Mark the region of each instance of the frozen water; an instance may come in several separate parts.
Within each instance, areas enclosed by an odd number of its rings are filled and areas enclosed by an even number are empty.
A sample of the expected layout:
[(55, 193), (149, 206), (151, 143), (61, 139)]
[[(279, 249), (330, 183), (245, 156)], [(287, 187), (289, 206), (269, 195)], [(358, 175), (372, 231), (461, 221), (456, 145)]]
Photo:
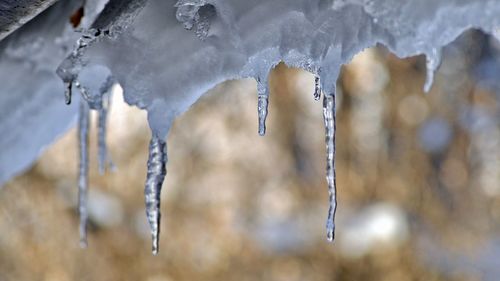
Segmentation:
[(156, 136), (153, 136), (150, 142), (149, 149), (149, 157), (147, 165), (147, 176), (144, 193), (146, 206), (146, 214), (151, 229), (152, 239), (152, 251), (155, 256), (158, 252), (159, 246), (160, 218), (161, 218), (160, 207), (160, 195), (162, 186), (167, 172), (166, 167), (167, 159), (166, 142)]
[(433, 48), (432, 51), (426, 54), (426, 67), (427, 71), (426, 76), (427, 74), (426, 79), (424, 87), (424, 91), (427, 93), (431, 90), (434, 80), (435, 73), (439, 67), (441, 63), (442, 59), (442, 51), (441, 49)]
[(80, 224), (79, 228), (80, 236), (80, 243), (81, 247), (87, 247), (87, 229), (88, 213), (87, 208), (88, 186), (88, 170), (89, 166), (88, 151), (88, 144), (89, 138), (88, 134), (89, 130), (89, 114), (90, 110), (86, 101), (81, 100), (80, 103), (78, 129), (79, 153), (80, 160), (79, 161), (78, 190), (78, 207), (80, 219)]
[[(325, 96), (325, 122), (327, 134), (327, 173), (331, 204), (328, 220), (328, 238), (333, 240), (335, 202), (334, 141), (334, 92), (341, 65), (349, 62), (353, 56), (365, 48), (381, 44), (400, 57), (428, 54), (428, 76), (425, 89), (431, 89), (434, 72), (439, 66), (439, 50), (471, 26), (491, 33), (500, 26), (500, 3), (496, 0), (410, 0), (406, 1), (384, 0), (273, 0), (230, 1), (226, 0), (182, 0), (177, 2), (161, 0), (112, 0), (103, 8), (105, 0), (85, 1), (85, 9), (89, 11), (83, 19), (80, 33), (74, 32), (65, 15), (70, 15), (81, 5), (81, 1), (68, 0), (58, 2), (0, 42), (0, 80), (0, 184), (29, 165), (46, 145), (70, 126), (77, 110), (75, 106), (65, 107), (57, 103), (53, 93), (65, 93), (66, 102), (71, 102), (71, 88), (75, 86), (84, 92), (84, 98), (90, 108), (99, 108), (102, 92), (91, 90), (111, 76), (123, 87), (125, 102), (146, 110), (153, 135), (149, 165), (158, 168), (148, 172), (146, 199), (149, 221), (153, 231), (154, 251), (157, 251), (159, 224), (159, 193), (164, 176), (163, 151), (163, 142), (175, 117), (187, 110), (205, 92), (223, 81), (248, 77), (267, 77), (269, 70), (282, 61), (290, 66), (303, 68), (318, 75), (316, 88), (330, 94)], [(265, 118), (267, 114), (268, 90), (266, 85), (266, 91), (259, 90), (259, 133), (265, 133)], [(54, 73), (55, 68), (64, 84), (57, 80)], [(194, 29), (194, 34), (184, 29)], [(29, 73), (29, 82), (24, 78)]]
[(266, 121), (268, 113), (269, 95), (269, 88), (267, 79), (264, 80), (258, 77), (257, 81), (258, 103), (258, 123), (259, 125), (258, 132), (260, 136), (264, 136), (266, 132)]
[(335, 224), (335, 214), (337, 206), (336, 191), (336, 177), (335, 160), (336, 148), (335, 144), (336, 128), (336, 123), (335, 92), (324, 95), (323, 102), (323, 113), (326, 136), (325, 138), (326, 146), (326, 178), (328, 186), (329, 200), (329, 208), (326, 226), (327, 230), (327, 240), (331, 242), (334, 240)]
[(71, 106), (65, 106), (61, 99), (64, 88), (54, 71), (69, 47), (74, 43), (77, 37), (73, 33), (66, 18), (59, 15), (68, 14), (77, 9), (79, 1), (68, 1), (56, 2), (52, 7), (18, 29), (0, 42), (0, 180), (0, 185), (21, 171), (27, 169), (38, 156), (43, 148), (53, 142), (55, 138), (62, 134), (75, 124), (79, 98), (75, 100), (76, 104)]
[(103, 96), (102, 105), (100, 109), (98, 109), (98, 151), (99, 171), (103, 175), (108, 167), (114, 170), (114, 165), (108, 153), (107, 147), (106, 140), (107, 117), (111, 99), (110, 97), (110, 93)]
[(319, 101), (321, 97), (321, 84), (320, 77), (319, 75), (315, 75), (315, 87), (313, 96), (316, 101)]
[[(430, 50), (437, 50), (457, 37), (462, 31), (471, 26), (480, 26), (487, 31), (499, 25), (500, 21), (493, 16), (499, 5), (494, 0), (470, 1), (400, 1), (378, 0), (369, 5), (364, 1), (350, 0), (339, 4), (332, 1), (267, 1), (261, 0), (243, 1), (178, 1), (177, 8), (167, 1), (150, 0), (132, 24), (133, 28), (114, 39), (104, 39), (91, 45), (84, 56), (91, 64), (100, 64), (108, 67), (124, 88), (126, 100), (132, 104), (148, 110), (152, 130), (160, 136), (166, 136), (173, 118), (184, 111), (206, 91), (224, 80), (248, 77), (264, 77), (268, 69), (282, 61), (292, 66), (322, 70), (321, 85), (325, 92), (331, 92), (334, 87), (341, 65), (348, 62), (357, 53), (365, 48), (381, 43), (401, 57), (426, 53)], [(195, 28), (200, 16), (199, 11), (210, 4), (216, 12), (210, 16), (210, 29), (203, 41), (182, 29)], [(159, 81), (152, 77), (168, 77)], [(176, 18), (169, 18), (167, 14), (175, 14)], [(127, 59), (123, 59), (122, 53), (127, 54)]]
[(177, 9), (176, 16), (177, 20), (183, 23), (184, 27), (188, 30), (195, 28), (195, 32), (199, 39), (204, 40), (208, 35), (212, 19), (215, 15), (215, 10), (214, 5), (208, 4), (206, 0), (179, 0), (176, 4)]

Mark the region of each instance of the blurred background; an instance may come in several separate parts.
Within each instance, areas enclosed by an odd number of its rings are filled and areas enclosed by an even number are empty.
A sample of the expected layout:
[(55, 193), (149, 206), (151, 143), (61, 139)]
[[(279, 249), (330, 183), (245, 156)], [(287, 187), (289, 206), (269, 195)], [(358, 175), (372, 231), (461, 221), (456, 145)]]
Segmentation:
[(168, 173), (162, 194), (162, 221), (160, 255), (151, 256), (150, 234), (145, 215), (143, 193), (150, 133), (145, 113), (124, 103), (118, 86), (113, 97), (109, 123), (108, 143), (116, 169), (103, 176), (98, 173), (96, 128), (91, 132), (90, 213), (89, 248), (79, 249), (76, 181), (78, 160), (76, 130), (71, 130), (45, 151), (32, 168), (3, 186), (0, 191), (0, 280), (136, 280), (159, 281), (186, 280), (270, 280), (283, 281), (314, 280), (500, 280), (500, 43), (478, 31), (469, 31), (443, 51), (444, 58), (431, 92), (425, 96), (422, 90), (425, 78), (425, 56), (399, 59), (382, 47), (365, 50), (344, 67), (338, 83), (337, 180), (338, 190), (337, 236), (334, 243), (327, 243), (325, 225), (328, 206), (328, 196), (325, 178), (325, 153), (322, 103), (313, 100), (314, 77), (309, 73), (279, 65), (270, 78), (271, 94), (267, 136), (259, 137), (257, 133), (257, 98), (255, 80), (230, 81), (216, 87), (176, 121), (168, 138), (169, 158)]

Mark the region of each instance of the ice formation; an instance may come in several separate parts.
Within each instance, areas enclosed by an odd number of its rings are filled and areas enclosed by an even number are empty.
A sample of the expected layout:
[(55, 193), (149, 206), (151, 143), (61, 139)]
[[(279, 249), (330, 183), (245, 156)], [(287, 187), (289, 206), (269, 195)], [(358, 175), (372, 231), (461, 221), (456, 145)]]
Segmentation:
[(337, 206), (336, 189), (336, 177), (335, 160), (336, 148), (335, 144), (336, 130), (336, 112), (335, 91), (331, 94), (325, 94), (323, 101), (323, 115), (325, 128), (326, 156), (327, 160), (326, 163), (326, 176), (329, 194), (329, 203), (330, 203), (326, 225), (327, 231), (327, 238), (331, 243), (334, 239), (335, 223), (335, 214)]
[(441, 63), (442, 59), (442, 53), (441, 49), (435, 48), (431, 50), (431, 52), (426, 54), (426, 67), (427, 71), (426, 75), (426, 80), (424, 86), (424, 90), (427, 94), (430, 91), (433, 84), (434, 80), (435, 73)]
[[(323, 91), (327, 154), (327, 177), (331, 204), (327, 219), (328, 239), (333, 239), (335, 199), (335, 87), (341, 65), (349, 62), (353, 56), (366, 48), (381, 44), (401, 58), (426, 53), (428, 74), (425, 90), (429, 90), (440, 59), (439, 50), (467, 29), (475, 27), (490, 33), (500, 25), (500, 3), (496, 0), (271, 0), (109, 0), (60, 0), (35, 17), (45, 6), (36, 6), (36, 0), (22, 0), (34, 6), (29, 14), (34, 19), (24, 24), (4, 24), (5, 14), (0, 12), (0, 36), (13, 32), (0, 42), (0, 107), (0, 184), (28, 166), (46, 145), (72, 125), (77, 109), (73, 104), (79, 103), (100, 111), (100, 164), (104, 167), (107, 155), (104, 142), (106, 108), (103, 104), (105, 91), (99, 90), (110, 77), (123, 88), (125, 101), (147, 111), (152, 134), (145, 193), (148, 219), (152, 228), (154, 253), (158, 248), (159, 216), (159, 194), (166, 171), (165, 139), (174, 118), (185, 111), (206, 91), (225, 80), (252, 77), (257, 79), (259, 134), (264, 135), (269, 93), (267, 84), (269, 71), (280, 62), (310, 71), (316, 76), (314, 98), (319, 100)], [(80, 132), (81, 142), (80, 190), (84, 193), (86, 182), (85, 138), (87, 134), (83, 128)], [(76, 33), (68, 18), (83, 5), (85, 13)], [(81, 200), (80, 211), (84, 238), (85, 202)], [(85, 125), (87, 110), (80, 110), (80, 124)], [(83, 103), (77, 95), (70, 97), (75, 88), (81, 88)], [(65, 102), (73, 105), (64, 108), (61, 96), (65, 92)], [(18, 16), (18, 23), (25, 21), (30, 17)]]
[(89, 127), (90, 121), (89, 115), (90, 111), (88, 105), (85, 101), (81, 100), (79, 109), (78, 128), (79, 152), (80, 163), (79, 161), (78, 198), (78, 208), (80, 219), (79, 231), (80, 235), (80, 243), (82, 247), (86, 247), (87, 243), (87, 225), (88, 215), (87, 208), (88, 186), (88, 172), (89, 164), (88, 157)]
[(269, 88), (267, 79), (265, 80), (260, 79), (262, 78), (258, 78), (257, 80), (258, 106), (258, 132), (260, 136), (264, 136), (266, 132), (266, 121), (268, 113), (269, 95)]
[(153, 245), (152, 243), (152, 251), (155, 256), (158, 252), (159, 246), (160, 218), (161, 218), (160, 207), (160, 196), (161, 190), (166, 174), (166, 165), (167, 161), (166, 142), (161, 138), (157, 136), (153, 136), (150, 142), (149, 149), (149, 157), (147, 165), (147, 176), (144, 193), (145, 197), (147, 219), (151, 228)]

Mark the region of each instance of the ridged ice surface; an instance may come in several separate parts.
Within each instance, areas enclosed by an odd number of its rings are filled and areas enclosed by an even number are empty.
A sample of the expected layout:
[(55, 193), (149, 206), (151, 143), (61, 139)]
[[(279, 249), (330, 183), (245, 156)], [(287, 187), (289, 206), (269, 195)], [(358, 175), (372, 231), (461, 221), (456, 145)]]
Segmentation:
[(335, 215), (337, 206), (336, 189), (336, 171), (335, 166), (336, 144), (335, 140), (336, 134), (336, 111), (335, 92), (329, 94), (325, 94), (323, 101), (323, 114), (325, 130), (326, 156), (326, 178), (328, 187), (329, 199), (329, 207), (326, 225), (327, 233), (327, 240), (331, 242), (334, 240), (335, 224)]
[[(46, 145), (70, 126), (77, 110), (75, 106), (65, 107), (63, 103), (71, 100), (71, 90), (78, 86), (90, 108), (95, 94), (102, 99), (102, 93), (94, 89), (110, 76), (123, 87), (125, 102), (147, 110), (149, 123), (154, 137), (151, 144), (146, 187), (146, 203), (154, 241), (153, 252), (157, 251), (159, 224), (159, 193), (164, 176), (163, 142), (175, 117), (188, 109), (204, 93), (219, 83), (231, 79), (252, 77), (261, 82), (258, 88), (259, 133), (264, 135), (269, 97), (267, 85), (269, 71), (281, 61), (290, 66), (303, 68), (317, 75), (314, 98), (319, 99), (324, 92), (327, 153), (327, 177), (331, 203), (327, 226), (329, 239), (333, 239), (335, 200), (335, 140), (334, 104), (333, 95), (341, 65), (349, 62), (353, 56), (364, 49), (380, 43), (401, 58), (426, 53), (428, 76), (424, 89), (430, 90), (435, 72), (439, 66), (441, 48), (452, 41), (466, 29), (476, 27), (490, 33), (500, 26), (500, 2), (496, 0), (203, 0), (112, 0), (105, 6), (106, 0), (61, 0), (0, 42), (0, 184), (29, 165)], [(74, 32), (67, 18), (84, 3), (86, 12), (79, 32)]]
[(264, 136), (266, 133), (266, 122), (268, 114), (269, 96), (269, 90), (268, 81), (257, 78), (257, 91), (258, 99), (257, 103), (258, 121), (258, 132), (260, 136)]
[(155, 256), (159, 250), (159, 238), (161, 214), (160, 209), (160, 199), (161, 189), (167, 172), (166, 169), (167, 158), (166, 143), (165, 141), (153, 135), (149, 145), (149, 156), (147, 164), (147, 175), (144, 192), (146, 207), (146, 213), (149, 225), (150, 225), (152, 237), (152, 252)]

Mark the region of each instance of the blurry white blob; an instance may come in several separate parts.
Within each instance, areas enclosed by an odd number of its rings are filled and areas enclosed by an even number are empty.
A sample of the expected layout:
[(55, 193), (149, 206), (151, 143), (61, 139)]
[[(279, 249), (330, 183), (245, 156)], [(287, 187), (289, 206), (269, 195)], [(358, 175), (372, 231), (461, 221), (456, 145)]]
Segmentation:
[(492, 35), (499, 41), (500, 41), (500, 27), (493, 29)]
[(396, 206), (386, 203), (378, 203), (360, 210), (358, 213), (346, 218), (341, 227), (338, 228), (338, 234), (339, 238), (337, 240), (339, 252), (343, 257), (354, 259), (360, 258), (366, 255), (375, 249), (382, 250), (396, 247), (408, 239), (408, 221), (404, 212)]
[(94, 188), (90, 190), (89, 195), (88, 206), (88, 210), (91, 221), (102, 227), (114, 227), (118, 225), (123, 222), (124, 216), (124, 209), (120, 199), (116, 197), (111, 194), (103, 192)]
[[(125, 211), (122, 203), (119, 198), (110, 193), (101, 190), (95, 186), (90, 186), (89, 190), (88, 207), (89, 216), (91, 221), (101, 227), (115, 227), (124, 221), (124, 213)], [(78, 203), (77, 198), (77, 190), (72, 182), (68, 181), (60, 181), (57, 186), (57, 192), (64, 205), (69, 208), (77, 208)]]

